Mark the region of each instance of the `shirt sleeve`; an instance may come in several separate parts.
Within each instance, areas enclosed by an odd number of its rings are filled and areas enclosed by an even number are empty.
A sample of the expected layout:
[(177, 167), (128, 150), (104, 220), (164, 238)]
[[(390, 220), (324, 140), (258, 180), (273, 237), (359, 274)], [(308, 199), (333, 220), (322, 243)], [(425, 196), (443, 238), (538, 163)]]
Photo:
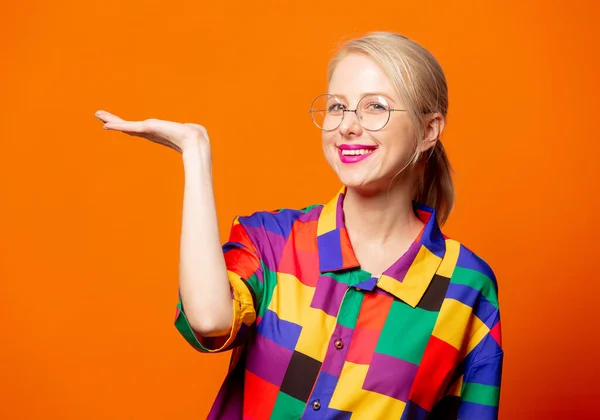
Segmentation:
[[(428, 419), (433, 420), (498, 420), (500, 390), (504, 353), (501, 346), (500, 323), (499, 312), (497, 308), (489, 319), (473, 335), (472, 339), (478, 339), (477, 343), (468, 353), (458, 367), (454, 377), (444, 396), (433, 408)], [(488, 325), (493, 325), (490, 329)]]
[(482, 327), (485, 332), (478, 343), (467, 356), (465, 360), (464, 371), (457, 416), (461, 420), (497, 420), (498, 416), (502, 371), (504, 354), (501, 344), (500, 317), (498, 308), (486, 320)]
[(232, 325), (228, 334), (221, 337), (202, 337), (190, 326), (183, 307), (180, 293), (176, 309), (175, 326), (189, 344), (200, 352), (223, 352), (239, 346), (247, 341), (251, 334), (257, 317), (257, 312), (262, 294), (263, 274), (263, 265), (257, 248), (237, 216), (232, 224), (228, 241), (222, 246), (223, 250), (232, 297), (233, 315)]

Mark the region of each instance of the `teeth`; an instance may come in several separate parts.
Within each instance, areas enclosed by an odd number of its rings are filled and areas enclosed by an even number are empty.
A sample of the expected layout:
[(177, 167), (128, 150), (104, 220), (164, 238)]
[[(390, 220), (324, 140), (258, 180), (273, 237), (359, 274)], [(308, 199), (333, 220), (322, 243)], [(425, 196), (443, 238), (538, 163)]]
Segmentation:
[(359, 149), (357, 150), (342, 150), (342, 155), (363, 155), (367, 154), (372, 153), (374, 149)]

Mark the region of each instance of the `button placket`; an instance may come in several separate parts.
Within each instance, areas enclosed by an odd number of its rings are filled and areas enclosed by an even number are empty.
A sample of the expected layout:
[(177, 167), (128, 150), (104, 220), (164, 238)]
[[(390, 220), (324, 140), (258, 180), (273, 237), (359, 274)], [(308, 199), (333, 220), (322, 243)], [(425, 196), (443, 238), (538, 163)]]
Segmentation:
[[(348, 294), (356, 293), (358, 292), (348, 288), (340, 304), (340, 308), (336, 317), (336, 325), (329, 339), (329, 347), (323, 363), (330, 366), (335, 365), (334, 371), (327, 371), (332, 375), (339, 377), (348, 352), (348, 347), (355, 329), (346, 327), (339, 323), (339, 318), (347, 298)], [(328, 404), (322, 405), (321, 400), (326, 402), (330, 400), (335, 390), (336, 389), (328, 388), (317, 388), (312, 391), (305, 409), (310, 410), (318, 417), (308, 417), (311, 418), (322, 418), (328, 414)], [(315, 413), (319, 411), (318, 415)]]

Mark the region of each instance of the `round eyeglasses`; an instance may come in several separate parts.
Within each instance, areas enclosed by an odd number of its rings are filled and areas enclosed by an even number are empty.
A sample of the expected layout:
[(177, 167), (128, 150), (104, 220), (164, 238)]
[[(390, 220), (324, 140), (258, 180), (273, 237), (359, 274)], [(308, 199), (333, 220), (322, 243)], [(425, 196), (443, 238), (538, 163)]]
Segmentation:
[(312, 103), (310, 112), (315, 125), (322, 130), (329, 131), (334, 130), (340, 126), (344, 118), (345, 112), (354, 112), (360, 125), (365, 129), (369, 131), (374, 131), (381, 130), (389, 121), (391, 116), (391, 112), (398, 111), (407, 111), (404, 109), (393, 109), (382, 95), (367, 95), (360, 99), (355, 109), (348, 109), (338, 97), (328, 94), (321, 94)]

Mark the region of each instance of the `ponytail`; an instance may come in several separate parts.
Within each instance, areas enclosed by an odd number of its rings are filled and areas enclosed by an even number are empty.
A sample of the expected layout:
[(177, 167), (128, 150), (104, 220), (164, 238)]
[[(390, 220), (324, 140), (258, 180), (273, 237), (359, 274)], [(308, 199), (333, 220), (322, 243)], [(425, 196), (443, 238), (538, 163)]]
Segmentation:
[(419, 180), (416, 185), (415, 200), (436, 210), (437, 220), (440, 226), (444, 224), (448, 217), (454, 205), (454, 187), (451, 174), (452, 170), (450, 163), (443, 144), (438, 140), (433, 148), (431, 152), (427, 152), (421, 157), (424, 157), (424, 167), (420, 172)]

